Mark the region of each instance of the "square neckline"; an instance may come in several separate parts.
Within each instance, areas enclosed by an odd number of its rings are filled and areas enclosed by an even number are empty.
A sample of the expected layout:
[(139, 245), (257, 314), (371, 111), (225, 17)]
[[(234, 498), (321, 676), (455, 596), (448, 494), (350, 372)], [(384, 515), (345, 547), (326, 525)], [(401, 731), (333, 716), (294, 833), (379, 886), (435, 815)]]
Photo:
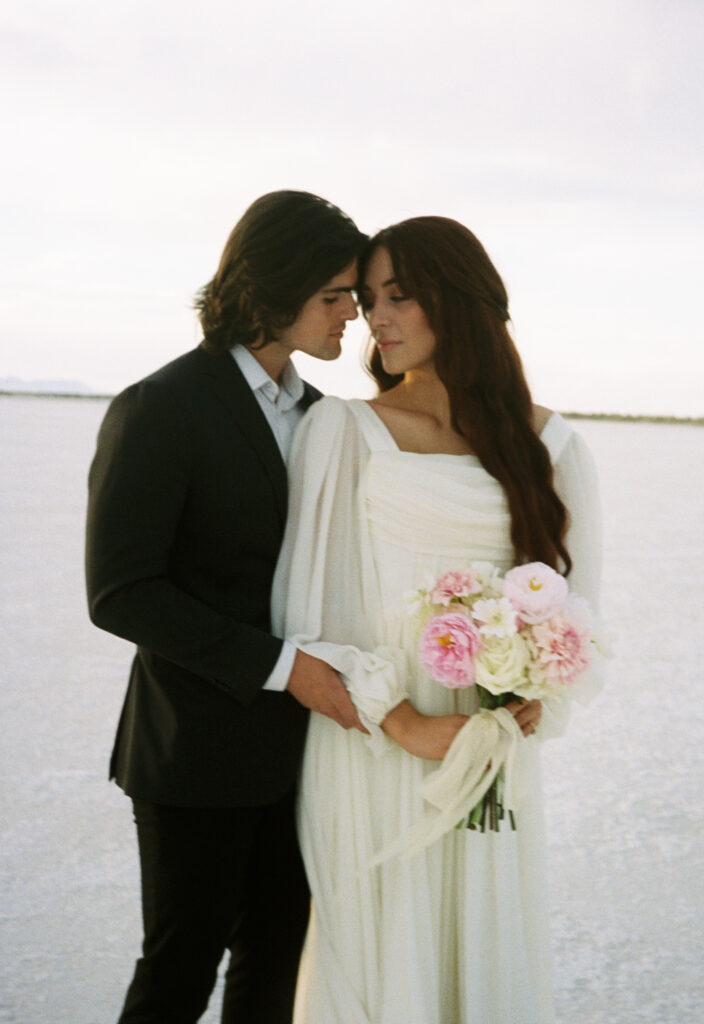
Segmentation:
[[(377, 433), (382, 433), (395, 452), (401, 455), (409, 455), (449, 459), (469, 459), (478, 463), (480, 458), (474, 453), (421, 452), (401, 449), (387, 426), (371, 405), (369, 400), (357, 398), (349, 400), (359, 408), (364, 408), (371, 418)], [(538, 436), (542, 440), (547, 431), (548, 426), (558, 414), (553, 410), (545, 422)]]

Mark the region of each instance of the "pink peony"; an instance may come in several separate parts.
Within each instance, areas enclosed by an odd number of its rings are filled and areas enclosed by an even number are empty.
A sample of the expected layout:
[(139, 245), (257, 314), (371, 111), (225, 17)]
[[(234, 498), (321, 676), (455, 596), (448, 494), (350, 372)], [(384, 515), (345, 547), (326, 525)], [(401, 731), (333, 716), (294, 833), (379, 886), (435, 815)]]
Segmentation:
[(430, 677), (437, 682), (449, 688), (467, 687), (473, 685), (475, 680), (474, 656), (482, 648), (482, 638), (480, 632), (468, 617), (458, 612), (449, 612), (432, 617), (424, 629), (419, 642), (419, 653), (421, 662)]
[(541, 561), (515, 567), (507, 572), (504, 581), (504, 596), (510, 600), (524, 623), (531, 624), (543, 622), (559, 611), (567, 598), (568, 588), (566, 579)]
[(438, 579), (431, 594), (431, 600), (434, 604), (449, 605), (453, 598), (460, 598), (474, 594), (480, 593), (482, 589), (477, 572), (471, 569), (457, 571), (448, 571)]
[(590, 630), (576, 619), (558, 615), (541, 624), (534, 625), (531, 632), (537, 653), (537, 667), (544, 676), (549, 685), (557, 687), (571, 685), (579, 674), (588, 667), (590, 660)]

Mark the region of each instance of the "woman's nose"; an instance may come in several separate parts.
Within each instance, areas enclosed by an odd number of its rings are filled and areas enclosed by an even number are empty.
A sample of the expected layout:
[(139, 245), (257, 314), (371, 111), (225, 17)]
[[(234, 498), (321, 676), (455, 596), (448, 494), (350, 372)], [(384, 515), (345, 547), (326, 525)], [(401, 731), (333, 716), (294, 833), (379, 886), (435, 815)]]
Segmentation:
[(388, 317), (383, 309), (379, 304), (376, 304), (367, 311), (367, 319), (371, 328), (373, 329), (388, 322)]

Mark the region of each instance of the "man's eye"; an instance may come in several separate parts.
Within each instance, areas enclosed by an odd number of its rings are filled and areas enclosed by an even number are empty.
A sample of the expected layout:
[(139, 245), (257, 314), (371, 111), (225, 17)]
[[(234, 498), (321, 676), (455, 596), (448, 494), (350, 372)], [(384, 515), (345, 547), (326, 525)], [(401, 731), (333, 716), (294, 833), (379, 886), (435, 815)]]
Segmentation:
[(324, 304), (329, 305), (331, 305), (337, 302), (338, 300), (337, 296), (333, 296), (335, 297), (325, 297), (323, 300)]

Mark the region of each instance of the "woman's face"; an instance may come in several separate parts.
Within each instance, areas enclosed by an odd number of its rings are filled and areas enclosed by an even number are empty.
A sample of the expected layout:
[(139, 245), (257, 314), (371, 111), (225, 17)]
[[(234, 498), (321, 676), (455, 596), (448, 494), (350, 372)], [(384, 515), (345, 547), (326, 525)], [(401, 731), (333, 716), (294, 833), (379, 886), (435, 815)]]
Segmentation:
[(396, 282), (391, 258), (387, 249), (380, 246), (375, 249), (369, 262), (360, 290), (361, 303), (381, 357), (383, 369), (391, 375), (403, 374), (412, 370), (433, 369), (436, 340), (423, 309), (415, 299), (405, 296)]

